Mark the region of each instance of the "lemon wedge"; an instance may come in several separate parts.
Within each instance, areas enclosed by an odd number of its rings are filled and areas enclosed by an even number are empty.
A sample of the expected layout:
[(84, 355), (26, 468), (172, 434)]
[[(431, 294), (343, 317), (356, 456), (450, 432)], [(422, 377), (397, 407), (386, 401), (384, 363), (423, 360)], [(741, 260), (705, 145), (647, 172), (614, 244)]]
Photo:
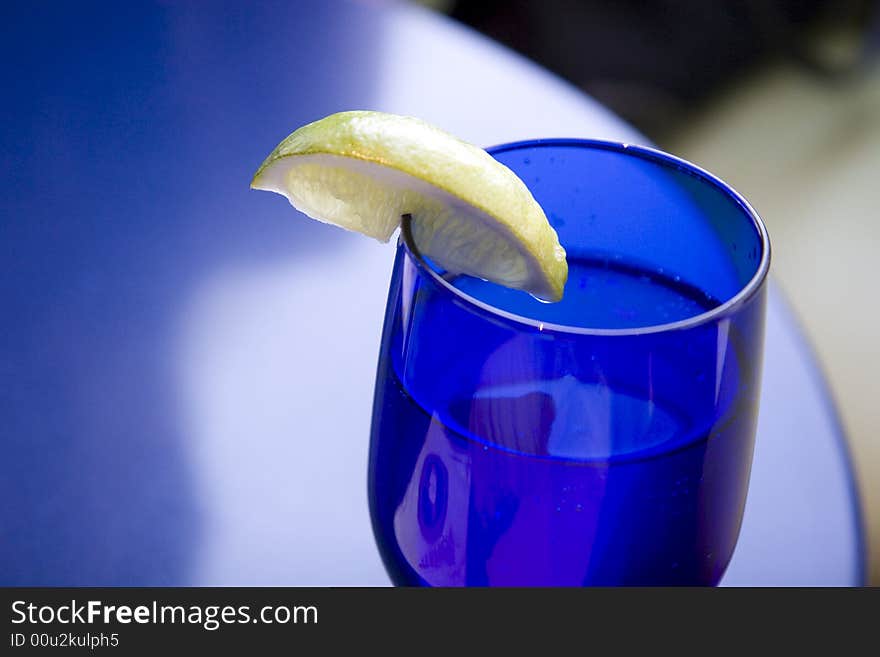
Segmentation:
[(412, 236), (418, 250), (451, 275), (466, 274), (525, 291), (545, 301), (559, 301), (568, 275), (565, 252), (539, 204), (519, 177), (479, 147), (459, 139), (419, 119), (373, 111), (345, 111), (302, 126), (282, 141), (268, 156), (254, 176), (251, 187), (283, 194), (296, 209), (312, 218), (387, 242), (400, 224), (402, 215), (410, 215)]

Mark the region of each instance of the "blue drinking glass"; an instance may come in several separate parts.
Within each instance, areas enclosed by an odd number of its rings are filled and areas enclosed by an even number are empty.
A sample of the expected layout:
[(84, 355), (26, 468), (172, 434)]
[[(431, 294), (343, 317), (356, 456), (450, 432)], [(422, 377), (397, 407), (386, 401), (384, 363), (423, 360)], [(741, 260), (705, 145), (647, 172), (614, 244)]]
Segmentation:
[(748, 487), (759, 401), (769, 240), (760, 218), (734, 190), (700, 168), (655, 150), (616, 143), (581, 140), (541, 140), (499, 146), (488, 151), (521, 177), (545, 211), (568, 254), (570, 274), (561, 303), (545, 304), (524, 293), (466, 276), (451, 277), (419, 254), (408, 236), (401, 239), (393, 270), (378, 368), (369, 462), (369, 501), (374, 533), (388, 573), (397, 585), (465, 586), (717, 585), (736, 545)]

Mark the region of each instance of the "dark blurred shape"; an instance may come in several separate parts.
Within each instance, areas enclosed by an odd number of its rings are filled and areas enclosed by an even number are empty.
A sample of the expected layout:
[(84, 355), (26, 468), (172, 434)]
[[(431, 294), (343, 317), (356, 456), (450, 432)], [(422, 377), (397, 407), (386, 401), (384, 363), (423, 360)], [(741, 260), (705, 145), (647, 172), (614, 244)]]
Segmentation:
[[(874, 0), (842, 0), (836, 3), (818, 0), (621, 0), (613, 3), (596, 0), (456, 0), (449, 10), (452, 17), (479, 30), (568, 79), (656, 140), (688, 119), (689, 112), (745, 74), (771, 61), (789, 57), (829, 80), (846, 79), (859, 70), (870, 52), (876, 53), (878, 37), (878, 3)], [(848, 55), (829, 58), (822, 41), (845, 32)]]

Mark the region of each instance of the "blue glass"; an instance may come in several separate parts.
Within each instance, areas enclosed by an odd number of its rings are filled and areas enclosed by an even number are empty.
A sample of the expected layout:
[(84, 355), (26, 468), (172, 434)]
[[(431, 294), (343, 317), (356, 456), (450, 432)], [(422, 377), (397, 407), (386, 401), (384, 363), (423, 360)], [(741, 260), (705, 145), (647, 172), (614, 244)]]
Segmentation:
[(735, 548), (747, 492), (758, 411), (769, 243), (762, 221), (739, 195), (711, 175), (686, 162), (651, 149), (586, 140), (544, 140), (499, 146), (489, 152), (521, 176), (545, 211), (568, 253), (570, 273), (562, 302), (547, 305), (524, 293), (465, 276), (450, 277), (419, 255), (407, 236), (399, 245), (392, 276), (377, 377), (369, 468), (369, 498), (375, 536), (388, 572), (396, 584), (446, 586), (715, 585), (720, 580)]

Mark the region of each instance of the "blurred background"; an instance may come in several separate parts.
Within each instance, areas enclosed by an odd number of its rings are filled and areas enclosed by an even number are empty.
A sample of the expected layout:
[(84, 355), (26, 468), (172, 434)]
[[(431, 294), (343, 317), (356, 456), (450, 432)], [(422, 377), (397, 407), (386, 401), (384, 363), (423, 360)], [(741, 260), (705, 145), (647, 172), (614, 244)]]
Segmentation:
[(756, 208), (767, 223), (774, 246), (773, 272), (803, 325), (827, 377), (849, 439), (860, 488), (871, 549), (871, 582), (880, 585), (880, 448), (876, 374), (880, 369), (880, 309), (878, 305), (880, 226), (880, 3), (873, 0), (617, 0), (435, 0), (422, 3), (482, 32), (557, 73), (625, 118), (658, 146), (707, 168), (737, 188)]

